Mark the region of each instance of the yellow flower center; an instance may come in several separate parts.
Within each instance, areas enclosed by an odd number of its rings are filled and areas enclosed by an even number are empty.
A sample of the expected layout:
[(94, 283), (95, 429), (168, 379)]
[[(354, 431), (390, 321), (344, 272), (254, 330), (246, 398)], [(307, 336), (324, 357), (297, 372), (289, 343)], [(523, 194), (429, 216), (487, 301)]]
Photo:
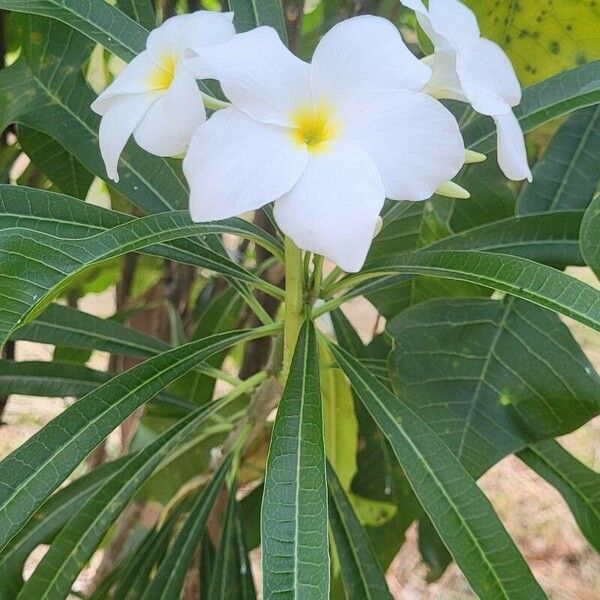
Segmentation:
[(337, 135), (339, 128), (332, 118), (331, 111), (327, 105), (321, 103), (314, 107), (310, 106), (298, 110), (293, 113), (292, 118), (293, 128), (291, 132), (292, 137), (296, 143), (307, 146), (309, 152), (317, 152), (325, 150), (329, 141), (330, 141)]
[(161, 58), (160, 63), (154, 69), (149, 79), (149, 85), (151, 90), (166, 90), (171, 84), (175, 75), (176, 59), (170, 54), (164, 54)]

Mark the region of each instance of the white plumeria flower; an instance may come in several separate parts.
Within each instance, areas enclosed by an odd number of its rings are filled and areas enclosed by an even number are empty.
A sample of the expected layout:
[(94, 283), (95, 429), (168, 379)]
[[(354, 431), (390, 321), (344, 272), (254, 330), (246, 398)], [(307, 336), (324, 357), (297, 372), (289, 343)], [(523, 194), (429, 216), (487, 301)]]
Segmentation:
[(387, 20), (366, 15), (345, 21), (332, 28), (319, 43), (310, 66), (288, 51), (272, 28), (261, 27), (239, 35), (223, 45), (205, 50), (194, 67), (218, 80), (233, 106), (215, 114), (195, 132), (183, 166), (191, 190), (190, 209), (194, 221), (218, 220), (251, 211), (275, 200), (274, 214), (280, 229), (302, 249), (327, 256), (348, 272), (357, 271), (363, 266), (385, 197), (397, 200), (425, 200), (443, 183), (455, 176), (464, 162), (465, 150), (456, 119), (439, 102), (420, 92), (430, 76), (430, 68), (418, 61), (406, 48), (396, 28)]
[(101, 93), (91, 106), (94, 111), (102, 116), (99, 133), (100, 147), (109, 178), (118, 183), (119, 179), (117, 168), (119, 158), (129, 137), (133, 134), (137, 144), (150, 153), (159, 156), (177, 156), (185, 151), (196, 127), (206, 120), (206, 114), (195, 76), (186, 66), (186, 53), (190, 51), (197, 55), (201, 55), (203, 48), (229, 40), (235, 33), (231, 13), (220, 13), (205, 11), (199, 11), (192, 14), (172, 17), (150, 33), (146, 43), (146, 50), (134, 58), (108, 88)]
[(498, 139), (498, 164), (508, 178), (516, 181), (533, 179), (528, 163), (523, 134), (519, 123), (512, 110), (521, 100), (521, 88), (510, 60), (499, 46), (490, 40), (482, 38), (475, 14), (458, 0), (430, 0), (428, 9), (421, 0), (399, 0), (406, 6), (414, 10), (419, 23), (434, 45), (435, 53), (425, 58), (424, 62), (432, 67), (432, 76), (423, 91), (436, 98), (453, 99), (470, 103), (475, 111), (493, 118), (497, 127)]

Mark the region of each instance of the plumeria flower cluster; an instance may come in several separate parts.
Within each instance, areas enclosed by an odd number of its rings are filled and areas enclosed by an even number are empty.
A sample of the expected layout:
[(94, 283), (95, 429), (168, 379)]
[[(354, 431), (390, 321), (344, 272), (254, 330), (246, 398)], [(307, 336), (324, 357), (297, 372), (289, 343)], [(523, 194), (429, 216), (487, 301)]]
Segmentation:
[(422, 0), (400, 0), (404, 5), (414, 10), (420, 25), (434, 46), (434, 53), (423, 60), (432, 70), (432, 75), (423, 91), (439, 99), (453, 99), (469, 103), (476, 112), (493, 117), (498, 133), (498, 164), (509, 179), (517, 181), (525, 179), (531, 181), (532, 175), (528, 165), (523, 135), (519, 123), (512, 110), (521, 100), (521, 88), (510, 60), (497, 44), (482, 37), (475, 14), (458, 0), (429, 0), (427, 9)]
[[(470, 12), (463, 6), (449, 25), (440, 26), (435, 6), (461, 4), (454, 0), (430, 0), (428, 12), (420, 1), (403, 2), (418, 11), (418, 18), (436, 46), (435, 57), (420, 61), (408, 50), (396, 28), (384, 18), (361, 16), (337, 24), (319, 42), (310, 65), (293, 55), (269, 26), (236, 35), (230, 13), (199, 12), (169, 19), (148, 37), (146, 51), (136, 57), (92, 105), (101, 116), (100, 144), (109, 177), (118, 182), (117, 163), (130, 135), (144, 150), (159, 156), (185, 155), (183, 167), (190, 189), (190, 214), (195, 221), (220, 220), (255, 210), (273, 201), (276, 223), (301, 249), (326, 256), (348, 272), (360, 271), (367, 255), (385, 200), (425, 201), (435, 193), (462, 193), (452, 181), (465, 162), (465, 147), (455, 118), (436, 98), (449, 97), (470, 101), (477, 111), (494, 116), (500, 130), (500, 158), (507, 175), (516, 179), (529, 177), (521, 132), (511, 109), (521, 92), (509, 62), (509, 76), (495, 78), (495, 71), (483, 75), (473, 65), (471, 45), (481, 45), (475, 20), (459, 40), (459, 17)], [(208, 119), (196, 80), (217, 79), (229, 103)]]

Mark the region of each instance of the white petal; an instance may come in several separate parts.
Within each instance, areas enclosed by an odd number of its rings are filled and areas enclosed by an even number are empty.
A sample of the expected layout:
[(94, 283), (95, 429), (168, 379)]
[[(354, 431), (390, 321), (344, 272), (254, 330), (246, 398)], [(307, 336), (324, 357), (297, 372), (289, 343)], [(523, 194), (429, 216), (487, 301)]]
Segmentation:
[(512, 65), (505, 53), (498, 45), (481, 37), (480, 39), (463, 47), (458, 53), (456, 66), (462, 89), (475, 110), (480, 113), (493, 116), (510, 112), (510, 107), (518, 105), (521, 99), (521, 88)]
[(323, 255), (332, 260), (347, 272), (355, 272), (361, 269), (368, 252), (377, 223), (378, 216), (384, 202), (385, 194), (376, 166), (367, 154), (358, 145), (342, 140), (333, 142), (326, 152), (312, 154), (306, 171), (290, 192), (275, 202), (274, 215), (279, 226), (300, 248)]
[(366, 150), (378, 167), (388, 198), (398, 200), (423, 200), (429, 198), (441, 184), (453, 178), (464, 164), (465, 149), (458, 125), (452, 114), (437, 101), (424, 94), (404, 91), (386, 91), (375, 94), (365, 94), (355, 99), (352, 105), (348, 104), (340, 115), (342, 137), (356, 142)]
[(426, 86), (424, 87), (423, 92), (437, 99), (450, 99), (463, 101), (467, 101), (456, 72), (456, 52), (452, 49), (447, 49), (421, 59), (432, 68), (432, 75)]
[(193, 15), (177, 15), (168, 19), (157, 28), (151, 31), (146, 42), (146, 48), (151, 58), (157, 65), (163, 62), (165, 55), (172, 56), (179, 59), (178, 52), (180, 48), (177, 43), (177, 38), (183, 30), (185, 26), (191, 22)]
[(419, 24), (434, 46), (436, 51), (444, 49), (452, 49), (452, 45), (450, 41), (436, 31), (433, 26), (430, 18), (429, 11), (421, 0), (401, 0), (401, 3), (415, 12)]
[(91, 105), (92, 110), (98, 114), (102, 115), (107, 110), (111, 99), (117, 96), (128, 94), (137, 94), (151, 91), (152, 85), (151, 86), (152, 75), (156, 69), (156, 65), (150, 58), (147, 52), (142, 52), (131, 61), (113, 82), (113, 83), (106, 88)]
[(232, 20), (233, 13), (223, 13), (212, 11), (206, 11), (202, 10), (189, 15), (190, 19), (184, 26), (178, 37), (177, 42), (178, 46), (184, 50), (187, 49), (196, 50), (204, 47), (222, 43), (227, 41), (235, 35), (235, 29)]
[(466, 6), (458, 0), (429, 0), (429, 17), (432, 27), (436, 33), (442, 36), (449, 41), (452, 46), (458, 49), (462, 47), (465, 43), (476, 40), (480, 37), (480, 31), (475, 14)]
[(259, 123), (233, 107), (216, 112), (205, 124), (199, 127), (193, 137), (183, 164), (184, 171), (190, 187), (190, 211), (194, 221), (211, 221), (232, 217), (260, 207), (274, 200), (289, 191), (299, 179), (308, 162), (308, 151), (293, 141), (289, 131), (277, 126)]
[(372, 16), (361, 16), (344, 21), (336, 25), (325, 35), (316, 48), (312, 62), (311, 83), (315, 102), (322, 98), (334, 106), (339, 106), (347, 97), (369, 91), (389, 89), (421, 90), (431, 75), (431, 69), (415, 58), (405, 45), (396, 27), (388, 20)]
[(186, 70), (180, 66), (170, 87), (153, 105), (147, 112), (134, 132), (135, 141), (146, 151), (158, 156), (176, 156), (183, 153), (187, 148), (194, 132), (198, 126), (206, 120), (206, 115), (201, 95), (198, 89), (195, 78)]
[(422, 0), (401, 0), (401, 4), (414, 11), (418, 14), (427, 14), (427, 9), (425, 5)]
[(274, 29), (267, 27), (260, 27), (251, 31), (237, 35), (228, 42), (215, 46), (204, 48), (197, 58), (188, 60), (188, 65), (199, 78), (213, 78), (219, 80), (226, 96), (237, 108), (259, 121), (288, 127), (292, 122), (292, 115), (300, 107), (310, 106), (311, 100), (309, 77), (310, 66), (296, 57), (284, 46)]
[(156, 93), (123, 96), (112, 99), (107, 107), (99, 128), (99, 146), (106, 168), (108, 177), (116, 182), (119, 181), (117, 167), (119, 159), (128, 139), (153, 102), (159, 97)]
[(498, 162), (501, 169), (508, 178), (515, 181), (520, 181), (526, 179), (531, 182), (532, 180), (532, 174), (528, 165), (527, 156), (523, 133), (517, 118), (511, 111), (509, 114), (493, 117), (497, 127), (498, 143)]

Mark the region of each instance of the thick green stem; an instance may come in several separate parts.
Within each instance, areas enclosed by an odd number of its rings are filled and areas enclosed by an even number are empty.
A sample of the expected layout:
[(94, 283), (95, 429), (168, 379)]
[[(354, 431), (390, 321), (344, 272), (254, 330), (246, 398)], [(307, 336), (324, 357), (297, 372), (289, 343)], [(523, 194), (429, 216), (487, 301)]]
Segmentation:
[(303, 319), (303, 269), (302, 252), (295, 245), (291, 239), (286, 237), (285, 242), (285, 306), (284, 329), (284, 352), (282, 382), (286, 381), (296, 343)]

